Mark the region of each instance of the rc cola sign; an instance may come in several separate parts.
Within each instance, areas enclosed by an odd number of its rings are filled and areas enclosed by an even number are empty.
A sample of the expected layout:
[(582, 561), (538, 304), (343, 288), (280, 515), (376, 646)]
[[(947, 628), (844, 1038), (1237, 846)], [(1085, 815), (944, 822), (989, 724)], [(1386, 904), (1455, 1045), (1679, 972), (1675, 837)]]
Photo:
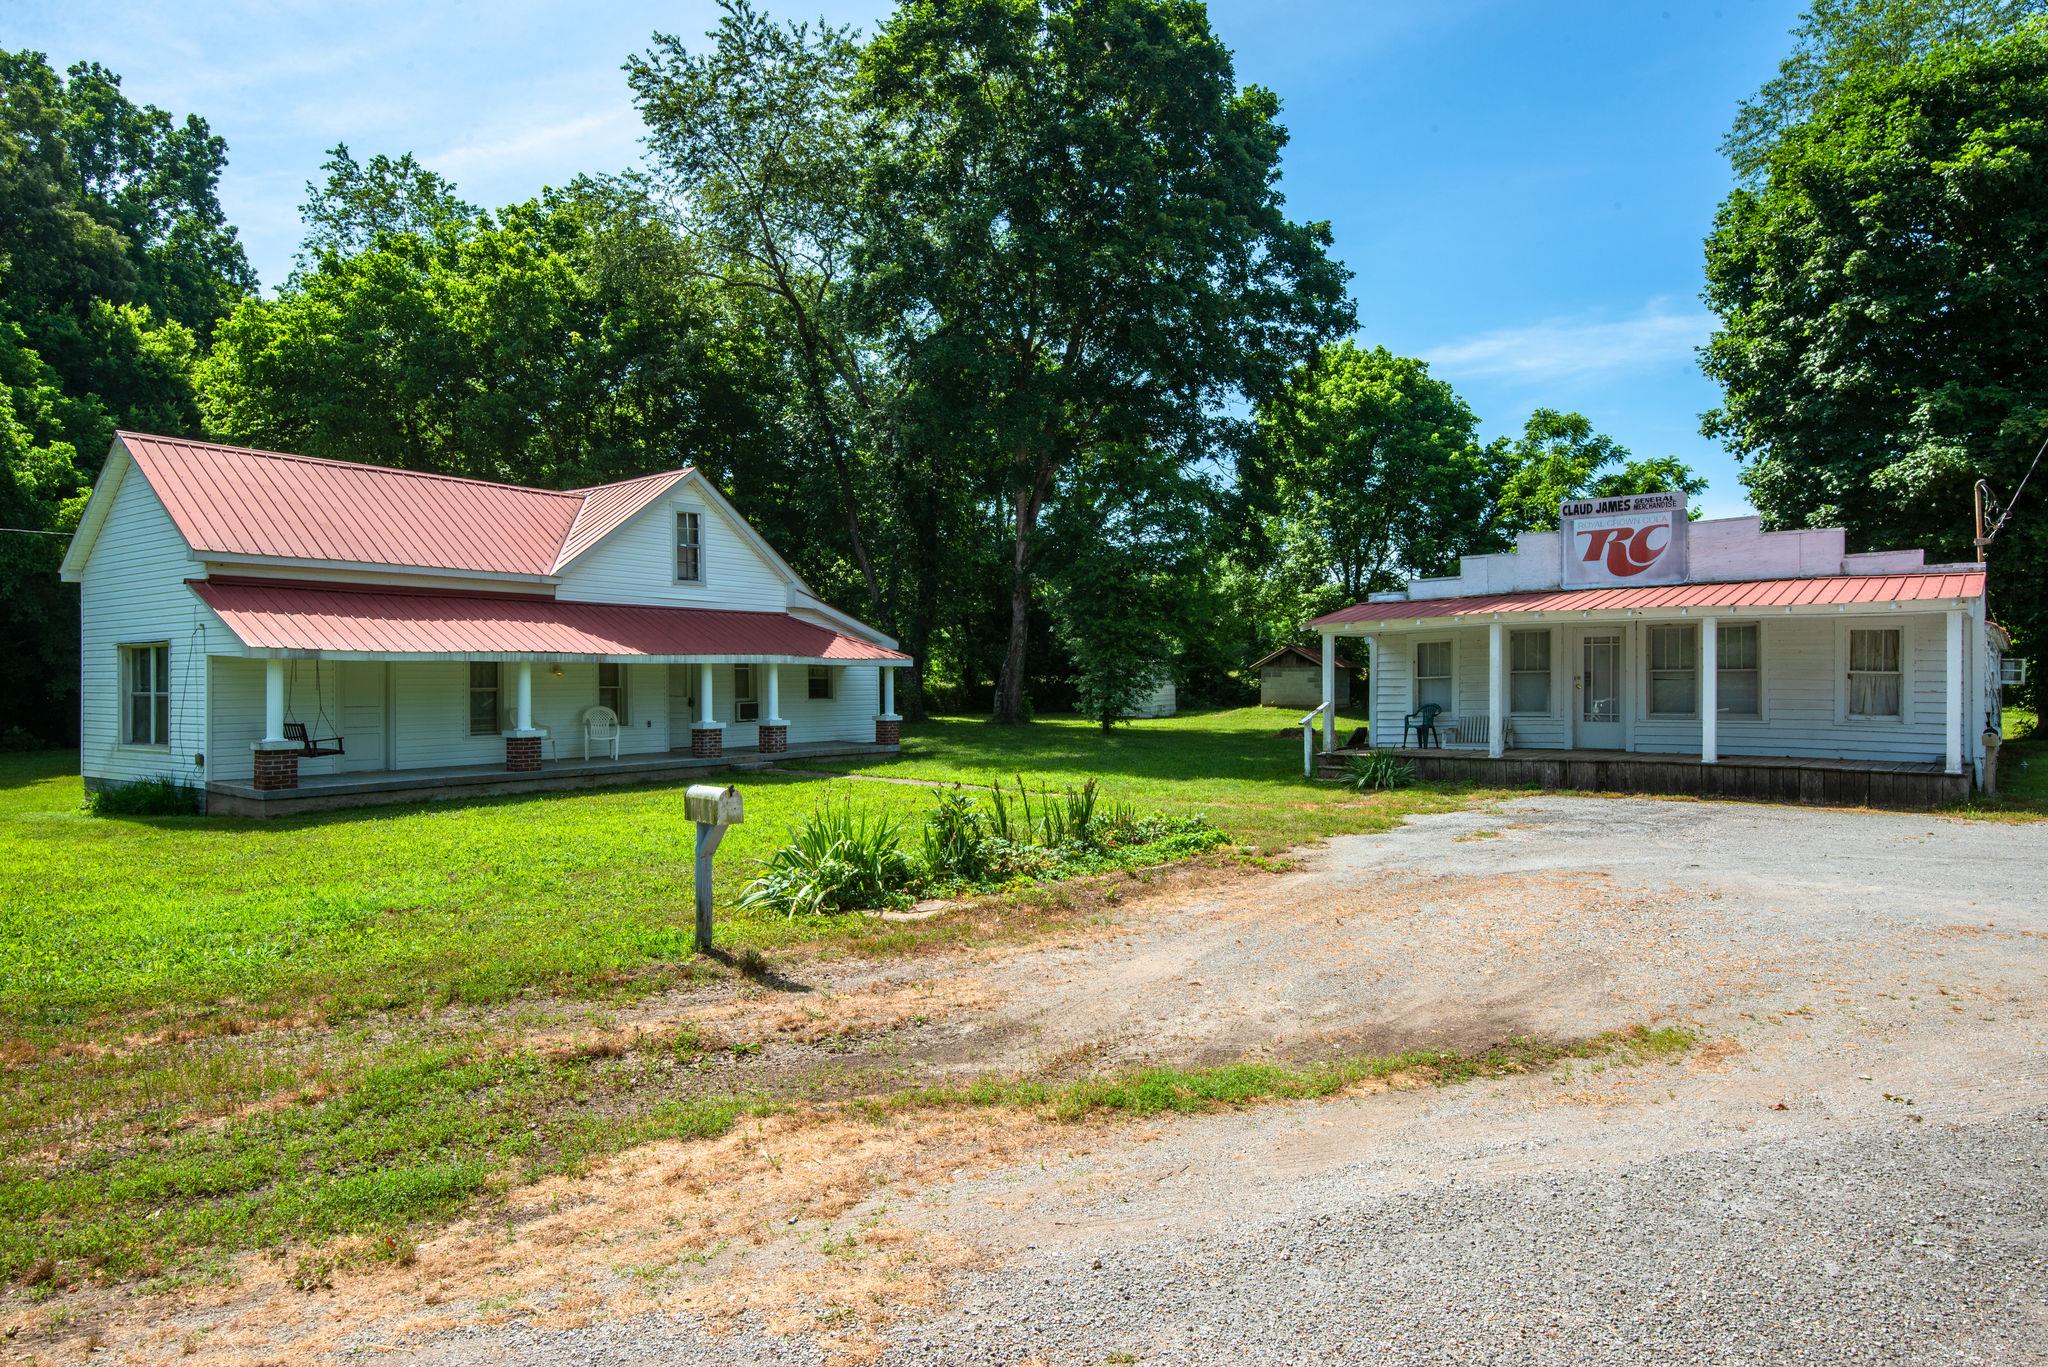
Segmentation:
[(1586, 500), (1568, 500), (1561, 504), (1560, 519), (1563, 565), (1562, 583), (1566, 587), (1672, 584), (1684, 581), (1686, 534), (1689, 525), (1684, 493), (1653, 493)]

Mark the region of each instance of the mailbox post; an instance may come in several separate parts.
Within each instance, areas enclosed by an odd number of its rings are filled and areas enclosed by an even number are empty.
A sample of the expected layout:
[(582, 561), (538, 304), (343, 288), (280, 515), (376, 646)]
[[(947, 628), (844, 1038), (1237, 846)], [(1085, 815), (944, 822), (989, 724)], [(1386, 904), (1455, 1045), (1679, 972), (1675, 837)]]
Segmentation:
[(694, 866), (695, 898), (695, 946), (698, 953), (709, 953), (713, 942), (712, 905), (712, 865), (713, 855), (727, 827), (743, 822), (743, 803), (736, 787), (712, 785), (692, 785), (686, 791), (686, 813), (696, 826)]

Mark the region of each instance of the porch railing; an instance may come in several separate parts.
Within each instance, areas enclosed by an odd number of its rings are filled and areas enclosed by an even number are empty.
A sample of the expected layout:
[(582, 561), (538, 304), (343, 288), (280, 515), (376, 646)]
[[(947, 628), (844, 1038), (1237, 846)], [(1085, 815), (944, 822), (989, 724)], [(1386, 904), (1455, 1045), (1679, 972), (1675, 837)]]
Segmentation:
[(1304, 777), (1312, 777), (1314, 768), (1314, 732), (1319, 721), (1329, 709), (1332, 704), (1325, 702), (1300, 719), (1302, 731), (1304, 751)]

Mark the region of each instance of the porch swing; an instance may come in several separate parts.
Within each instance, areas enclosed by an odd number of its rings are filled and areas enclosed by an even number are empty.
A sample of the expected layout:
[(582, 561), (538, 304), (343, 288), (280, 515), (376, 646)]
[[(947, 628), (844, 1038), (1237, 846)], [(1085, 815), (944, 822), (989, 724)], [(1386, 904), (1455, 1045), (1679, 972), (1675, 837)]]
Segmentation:
[[(301, 758), (339, 756), (345, 754), (343, 738), (340, 734), (310, 734), (305, 723), (294, 720), (290, 701), (296, 690), (296, 659), (291, 665), (286, 694), (287, 706), (283, 731), (285, 738), (301, 742)], [(320, 733), (332, 733), (335, 728), (325, 709), (324, 687), (316, 663), (315, 670), (317, 721)]]

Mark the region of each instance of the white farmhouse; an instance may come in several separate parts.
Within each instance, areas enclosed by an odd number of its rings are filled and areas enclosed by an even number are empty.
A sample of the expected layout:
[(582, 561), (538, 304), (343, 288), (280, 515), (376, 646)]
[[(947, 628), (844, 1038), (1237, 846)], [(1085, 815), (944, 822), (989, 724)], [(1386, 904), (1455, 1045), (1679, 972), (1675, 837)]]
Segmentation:
[(196, 787), (209, 811), (253, 814), (471, 793), (623, 782), (756, 757), (895, 747), (899, 738), (892, 677), (907, 658), (888, 637), (825, 604), (701, 474), (686, 468), (577, 491), (545, 490), (125, 432), (118, 434), (61, 569), (82, 591), (82, 771), (89, 788), (161, 777)]
[[(1523, 534), (1512, 553), (1463, 558), (1456, 576), (1420, 580), (1307, 623), (1323, 636), (1323, 698), (1334, 693), (1329, 663), (1344, 636), (1368, 643), (1370, 745), (1403, 750), (1425, 776), (1633, 791), (1724, 793), (1834, 802), (1927, 805), (1966, 797), (1998, 728), (2002, 631), (1987, 619), (1983, 565), (1927, 565), (1922, 550), (1848, 554), (1842, 529), (1764, 532), (1757, 517), (1688, 521), (1682, 494), (1652, 494), (1563, 505), (1560, 531)], [(1327, 709), (1322, 723), (1325, 773), (1344, 763)]]

